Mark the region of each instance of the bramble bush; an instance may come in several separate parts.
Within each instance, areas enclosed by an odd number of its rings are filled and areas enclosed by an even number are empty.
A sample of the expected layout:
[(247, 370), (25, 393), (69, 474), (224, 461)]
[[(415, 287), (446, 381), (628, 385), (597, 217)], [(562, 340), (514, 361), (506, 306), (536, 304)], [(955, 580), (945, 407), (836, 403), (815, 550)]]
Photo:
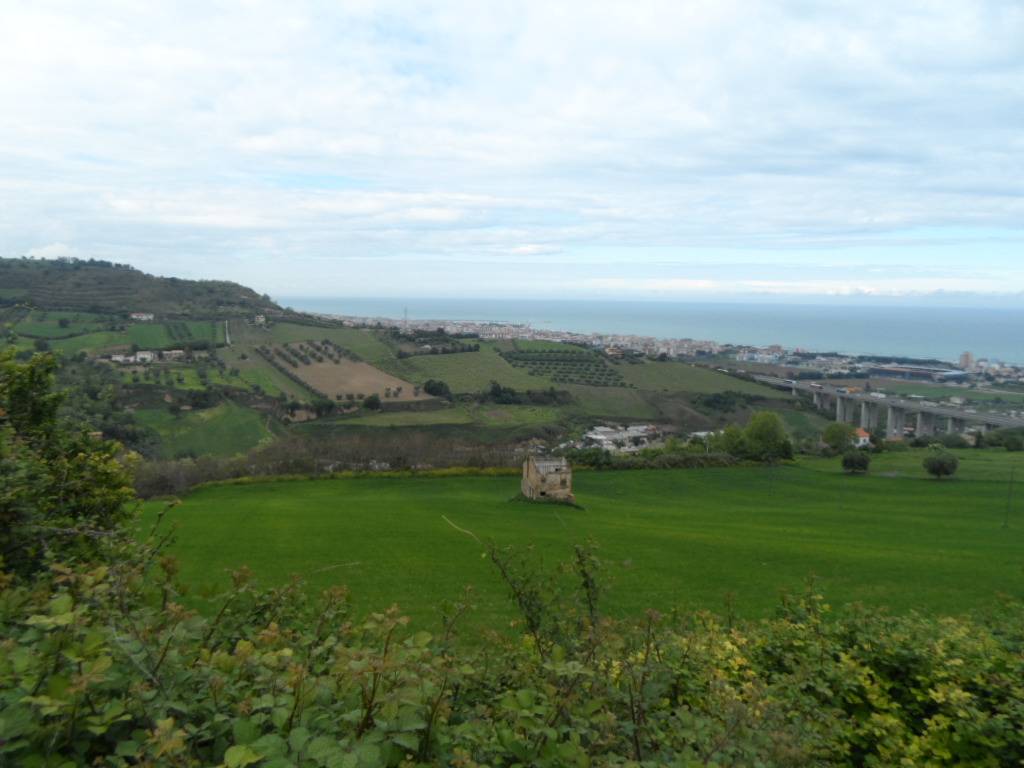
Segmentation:
[[(461, 638), (459, 618), (472, 608), (472, 594), (442, 607), (440, 623), (431, 633), (411, 626), (396, 608), (357, 616), (343, 587), (312, 597), (298, 580), (275, 589), (260, 589), (244, 569), (233, 574), (232, 585), (200, 612), (186, 607), (175, 560), (164, 552), (173, 535), (159, 522), (144, 533), (120, 522), (86, 548), (44, 548), (34, 572), (0, 572), (0, 764), (22, 766), (190, 766), (332, 768), (343, 766), (763, 766), (1019, 765), (1024, 751), (1024, 610), (1014, 602), (989, 617), (934, 619), (913, 614), (896, 618), (853, 606), (836, 617), (815, 590), (783, 599), (774, 618), (750, 624), (702, 613), (655, 613), (620, 621), (604, 614), (602, 564), (595, 546), (575, 546), (567, 563), (548, 569), (533, 553), (479, 544), (504, 584), (520, 618), (479, 638)], [(8, 423), (1, 442), (6, 453), (24, 438)], [(4, 475), (6, 491), (26, 488), (27, 475)]]
[(522, 617), (506, 631), (494, 631), (483, 645), (458, 638), (458, 616), (470, 607), (467, 601), (447, 607), (438, 632), (415, 631), (394, 607), (359, 619), (340, 587), (310, 600), (299, 581), (275, 590), (259, 590), (243, 570), (205, 616), (182, 607), (173, 559), (162, 555), (157, 531), (144, 544), (108, 541), (108, 565), (53, 565), (30, 583), (4, 576), (0, 612), (0, 758), (12, 765), (329, 766), (498, 765), (782, 765), (1013, 765), (1024, 759), (1024, 737), (1018, 727), (1024, 716), (1024, 614), (1012, 605), (993, 622), (886, 616), (856, 609), (837, 619), (814, 592), (784, 601), (774, 619), (743, 625), (706, 614), (647, 614), (633, 621), (615, 621), (601, 614), (599, 565), (593, 549), (580, 546), (564, 569), (547, 573), (524, 553), (487, 548)]

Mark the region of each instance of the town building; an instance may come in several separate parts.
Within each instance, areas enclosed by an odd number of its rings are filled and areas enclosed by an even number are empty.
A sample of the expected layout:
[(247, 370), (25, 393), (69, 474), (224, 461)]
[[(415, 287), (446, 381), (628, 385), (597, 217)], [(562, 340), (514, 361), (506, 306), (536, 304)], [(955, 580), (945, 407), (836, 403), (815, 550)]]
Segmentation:
[(862, 428), (857, 428), (854, 434), (854, 448), (861, 449), (869, 448), (871, 445), (871, 436), (869, 432)]
[(153, 321), (155, 317), (153, 313), (139, 312), (132, 312), (129, 316), (131, 320), (135, 321), (144, 322), (149, 322)]
[(529, 456), (524, 463), (521, 490), (524, 497), (534, 500), (555, 500), (573, 502), (571, 467), (566, 459), (554, 457), (541, 457)]

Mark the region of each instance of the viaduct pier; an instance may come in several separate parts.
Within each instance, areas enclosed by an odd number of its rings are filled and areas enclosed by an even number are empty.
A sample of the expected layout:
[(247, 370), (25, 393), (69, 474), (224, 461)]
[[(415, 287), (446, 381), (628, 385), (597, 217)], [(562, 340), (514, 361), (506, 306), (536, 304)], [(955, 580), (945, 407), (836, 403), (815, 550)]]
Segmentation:
[(961, 434), (971, 429), (984, 432), (1006, 428), (1024, 428), (1024, 419), (1000, 414), (979, 412), (967, 409), (924, 402), (918, 400), (874, 393), (851, 392), (846, 389), (818, 383), (810, 383), (767, 376), (753, 376), (760, 383), (779, 389), (789, 390), (793, 395), (810, 394), (814, 405), (821, 410), (834, 413), (835, 421), (857, 424), (868, 431), (877, 430), (885, 414), (886, 436), (891, 439), (898, 439), (904, 436), (907, 427), (913, 427), (917, 436), (928, 436), (940, 431), (949, 434)]

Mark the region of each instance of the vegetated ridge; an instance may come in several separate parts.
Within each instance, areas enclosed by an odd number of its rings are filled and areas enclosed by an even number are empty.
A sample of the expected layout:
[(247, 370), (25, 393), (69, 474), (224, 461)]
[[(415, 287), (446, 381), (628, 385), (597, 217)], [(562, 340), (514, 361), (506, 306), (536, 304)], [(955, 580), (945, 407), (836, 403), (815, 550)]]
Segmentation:
[(63, 309), (96, 312), (120, 312), (143, 311), (163, 315), (187, 316), (238, 315), (259, 312), (282, 313), (281, 308), (268, 297), (231, 281), (191, 280), (150, 275), (130, 266), (106, 261), (73, 259), (43, 260), (24, 258), (0, 258), (0, 304), (28, 303), (41, 309), (58, 310)]

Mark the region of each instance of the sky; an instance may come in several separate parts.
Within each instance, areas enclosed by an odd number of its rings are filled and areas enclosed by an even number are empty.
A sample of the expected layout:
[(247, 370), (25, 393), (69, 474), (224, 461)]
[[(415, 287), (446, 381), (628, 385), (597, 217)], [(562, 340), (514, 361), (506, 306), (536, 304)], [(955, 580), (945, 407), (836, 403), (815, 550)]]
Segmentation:
[(972, 1), (544, 0), (536, 2), (237, 1), (0, 0), (0, 256), (107, 258), (167, 276), (233, 279), (275, 296), (443, 296), (637, 299), (878, 297), (889, 300), (1020, 302), (1024, 291), (1024, 2)]

